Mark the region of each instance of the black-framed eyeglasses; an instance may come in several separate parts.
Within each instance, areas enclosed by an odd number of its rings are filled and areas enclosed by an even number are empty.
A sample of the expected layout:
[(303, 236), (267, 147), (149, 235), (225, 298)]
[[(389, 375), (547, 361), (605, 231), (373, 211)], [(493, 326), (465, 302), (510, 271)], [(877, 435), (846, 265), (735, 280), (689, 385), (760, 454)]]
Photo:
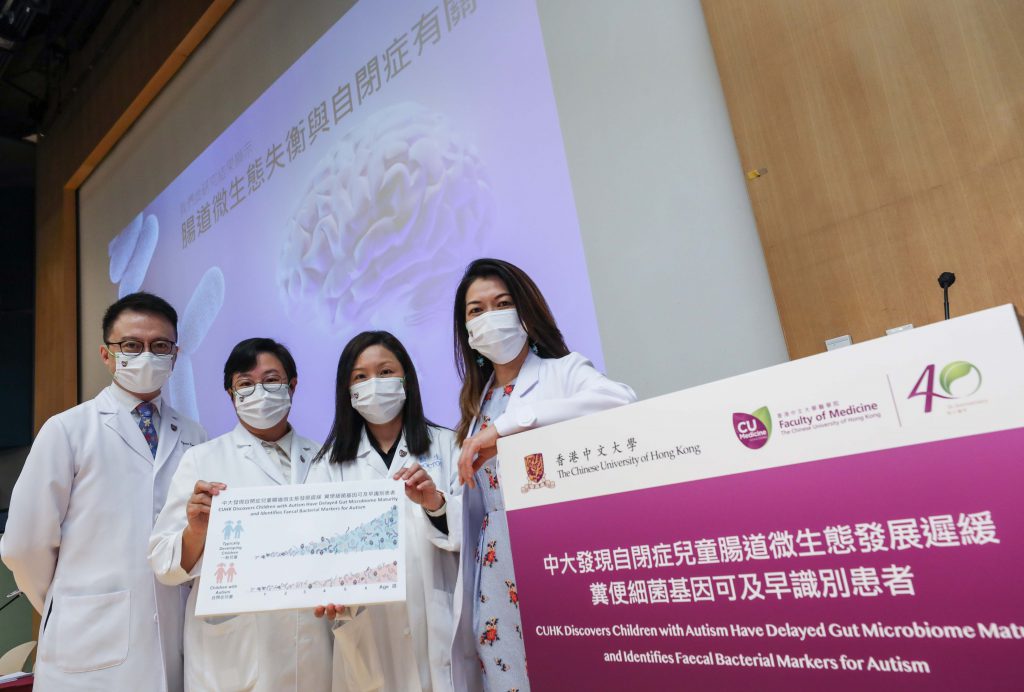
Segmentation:
[(149, 343), (148, 350), (146, 343), (140, 340), (132, 339), (126, 339), (119, 342), (106, 342), (106, 347), (119, 346), (119, 352), (125, 356), (132, 357), (139, 355), (147, 350), (157, 356), (162, 357), (173, 356), (176, 346), (175, 342), (163, 339), (159, 339)]
[(255, 393), (257, 385), (261, 387), (268, 393), (276, 393), (289, 384), (283, 381), (272, 381), (253, 384), (249, 383), (235, 386), (232, 391), (238, 396), (242, 398), (248, 397)]

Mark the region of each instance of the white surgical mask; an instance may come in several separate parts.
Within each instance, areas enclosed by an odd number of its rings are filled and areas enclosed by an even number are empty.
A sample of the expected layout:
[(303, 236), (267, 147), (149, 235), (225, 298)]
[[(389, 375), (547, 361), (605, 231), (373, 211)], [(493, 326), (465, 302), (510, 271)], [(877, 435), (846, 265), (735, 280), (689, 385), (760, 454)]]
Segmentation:
[(253, 393), (247, 396), (242, 396), (235, 394), (235, 407), (237, 415), (243, 422), (256, 429), (263, 430), (271, 428), (278, 424), (288, 414), (291, 404), (290, 392), (288, 386), (284, 386), (275, 392), (267, 391), (262, 384), (258, 384)]
[(469, 345), (494, 364), (503, 365), (515, 359), (522, 350), (528, 338), (515, 309), (503, 309), (486, 312), (466, 322), (469, 339)]
[(113, 377), (114, 381), (124, 389), (130, 392), (141, 394), (146, 394), (160, 390), (170, 377), (174, 360), (173, 356), (159, 356), (147, 351), (134, 356), (129, 356), (119, 352), (109, 351), (110, 356), (115, 359), (115, 371)]
[(401, 411), (406, 399), (406, 394), (404, 386), (404, 379), (399, 377), (389, 377), (385, 378), (374, 378), (360, 382), (350, 387), (351, 400), (353, 408), (366, 420), (375, 424), (384, 424), (394, 419)]

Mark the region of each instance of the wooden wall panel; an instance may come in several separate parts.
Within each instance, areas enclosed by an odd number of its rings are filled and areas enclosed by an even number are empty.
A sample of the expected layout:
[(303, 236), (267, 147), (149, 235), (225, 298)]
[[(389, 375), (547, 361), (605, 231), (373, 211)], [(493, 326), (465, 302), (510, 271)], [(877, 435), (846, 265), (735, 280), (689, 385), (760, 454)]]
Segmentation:
[(744, 170), (767, 168), (767, 175), (749, 182), (749, 190), (790, 355), (799, 357), (824, 350), (823, 340), (849, 332), (857, 342), (883, 335), (886, 328), (910, 322), (919, 326), (942, 318), (941, 290), (935, 280), (942, 270), (957, 272), (957, 281), (950, 293), (954, 315), (1012, 301), (1024, 307), (1024, 195), (1024, 3), (1012, 0), (702, 0)]

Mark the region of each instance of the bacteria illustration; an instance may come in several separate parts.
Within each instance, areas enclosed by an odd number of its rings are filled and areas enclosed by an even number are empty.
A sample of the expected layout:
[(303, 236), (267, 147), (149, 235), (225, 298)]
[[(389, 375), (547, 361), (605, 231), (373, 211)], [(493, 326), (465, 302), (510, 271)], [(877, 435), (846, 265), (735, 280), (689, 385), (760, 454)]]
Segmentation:
[(108, 243), (109, 275), (111, 282), (117, 284), (119, 298), (138, 291), (144, 279), (156, 247), (159, 236), (159, 224), (156, 216), (140, 213), (131, 223)]
[(167, 392), (171, 405), (179, 412), (195, 420), (199, 420), (199, 414), (192, 360), (220, 311), (224, 301), (225, 285), (224, 275), (219, 267), (215, 266), (208, 269), (201, 278), (179, 320), (178, 331), (178, 344), (179, 350), (174, 369), (168, 384)]

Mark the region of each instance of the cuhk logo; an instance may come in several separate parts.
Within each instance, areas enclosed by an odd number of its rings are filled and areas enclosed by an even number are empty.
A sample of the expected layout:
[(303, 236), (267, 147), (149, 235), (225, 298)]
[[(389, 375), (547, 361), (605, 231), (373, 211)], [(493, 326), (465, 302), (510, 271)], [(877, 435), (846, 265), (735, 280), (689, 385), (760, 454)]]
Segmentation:
[(740, 442), (750, 449), (759, 449), (765, 445), (770, 438), (772, 426), (770, 410), (766, 407), (761, 407), (751, 414), (733, 413), (733, 423), (735, 432)]
[(935, 363), (926, 366), (907, 398), (925, 397), (924, 408), (925, 413), (931, 413), (934, 399), (958, 399), (971, 396), (980, 389), (982, 382), (982, 377), (979, 369), (972, 363), (965, 361), (954, 361), (944, 366), (938, 374), (938, 384), (940, 391), (936, 391), (935, 373), (936, 369)]
[(521, 488), (521, 492), (525, 494), (531, 490), (542, 488), (553, 488), (556, 484), (545, 477), (545, 471), (543, 455), (541, 452), (524, 456), (524, 461), (528, 482)]

